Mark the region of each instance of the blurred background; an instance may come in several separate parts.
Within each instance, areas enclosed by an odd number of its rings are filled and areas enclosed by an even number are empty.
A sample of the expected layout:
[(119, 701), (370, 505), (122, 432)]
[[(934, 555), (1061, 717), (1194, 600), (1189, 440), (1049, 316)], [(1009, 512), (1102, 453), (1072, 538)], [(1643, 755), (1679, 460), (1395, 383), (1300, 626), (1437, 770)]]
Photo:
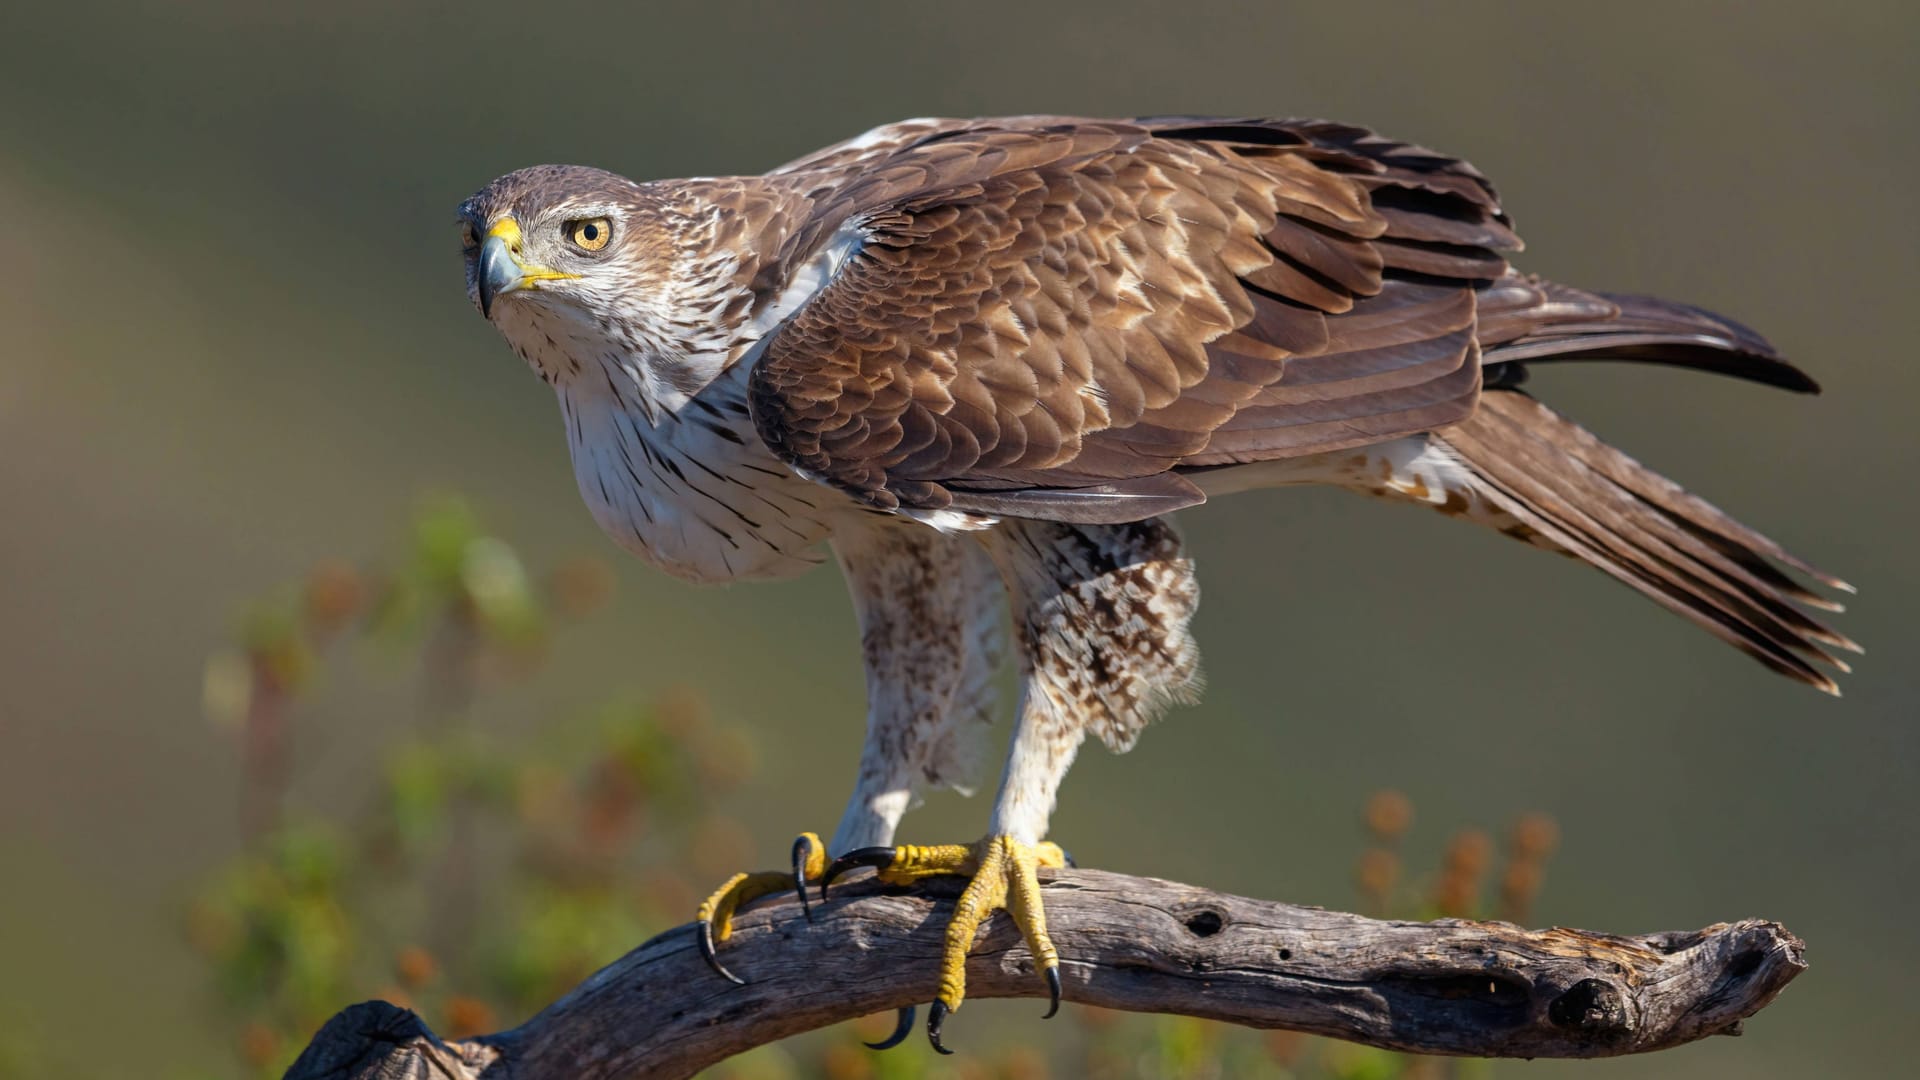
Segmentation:
[[(1208, 593), (1198, 620), (1210, 691), (1119, 758), (1089, 747), (1053, 821), (1082, 863), (1299, 902), (1353, 907), (1368, 793), (1393, 788), (1412, 801), (1404, 891), (1420, 892), (1459, 831), (1556, 820), (1561, 844), (1531, 920), (1630, 933), (1770, 916), (1807, 939), (1812, 968), (1739, 1038), (1599, 1064), (1498, 1063), (1492, 1076), (1885, 1075), (1903, 1070), (1920, 868), (1914, 541), (1920, 379), (1907, 334), (1920, 267), (1920, 99), (1911, 80), (1920, 9), (1894, 2), (1547, 5), (1204, 4), (612, 5), (601, 11), (504, 3), (267, 5), (66, 1), (16, 9), (0, 45), (0, 884), (0, 1076), (246, 1076), (288, 1052), (260, 1031), (231, 924), (260, 903), (245, 881), (326, 878), (368, 827), (402, 850), (409, 797), (459, 801), (406, 764), (423, 739), (455, 738), (595, 784), (591, 763), (609, 755), (699, 780), (634, 886), (662, 904), (706, 881), (696, 848), (773, 867), (799, 828), (831, 829), (852, 777), (864, 713), (856, 631), (833, 569), (785, 584), (702, 591), (649, 571), (602, 539), (577, 499), (551, 397), (464, 302), (453, 208), (491, 176), (541, 160), (597, 164), (638, 178), (756, 172), (893, 118), (1004, 113), (1326, 115), (1467, 156), (1495, 179), (1530, 246), (1521, 266), (1576, 285), (1674, 296), (1751, 321), (1826, 385), (1816, 400), (1687, 373), (1605, 366), (1538, 373), (1537, 393), (1629, 451), (1862, 588), (1839, 628), (1869, 647), (1839, 702), (1784, 681), (1597, 574), (1430, 515), (1322, 491), (1264, 492), (1182, 515)], [(393, 886), (324, 916), (340, 1001), (411, 988), (440, 1004), (486, 974), (477, 958), (401, 954), (410, 886), (447, 864), (360, 856), (350, 879)], [(1028, 1003), (979, 1002), (949, 1028), (963, 1050), (1023, 1044), (1035, 1068), (1100, 1025), (1038, 1027)], [(947, 842), (980, 834), (988, 802), (940, 795), (908, 820), (903, 838)], [(487, 768), (519, 813), (538, 818), (540, 779)], [(489, 866), (484, 814), (465, 865)], [(337, 586), (342, 632), (312, 590)], [(893, 1054), (926, 1066), (919, 1039)]]

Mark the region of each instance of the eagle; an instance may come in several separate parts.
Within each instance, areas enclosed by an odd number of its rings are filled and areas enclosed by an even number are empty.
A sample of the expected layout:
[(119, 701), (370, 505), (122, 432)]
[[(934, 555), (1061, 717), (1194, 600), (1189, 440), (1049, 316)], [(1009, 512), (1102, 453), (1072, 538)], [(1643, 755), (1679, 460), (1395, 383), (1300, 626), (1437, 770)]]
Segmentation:
[[(735, 875), (699, 909), (700, 948), (719, 975), (739, 981), (717, 958), (742, 902), (827, 883), (859, 866), (896, 885), (944, 874), (969, 878), (951, 917), (927, 1035), (939, 1051), (943, 1024), (965, 997), (965, 958), (983, 919), (1004, 909), (1021, 930), (1056, 1012), (1063, 989), (1036, 875), (1067, 860), (1046, 834), (1060, 784), (1088, 734), (1122, 752), (1170, 705), (1197, 696), (1196, 571), (1168, 514), (1253, 489), (1317, 483), (1429, 508), (1590, 564), (1786, 676), (1832, 694), (1853, 643), (1806, 612), (1841, 606), (1809, 586), (1853, 590), (1553, 411), (1521, 388), (1530, 365), (1613, 359), (1690, 368), (1811, 394), (1818, 385), (1746, 326), (1685, 303), (1567, 287), (1509, 267), (1522, 244), (1490, 181), (1464, 160), (1335, 122), (1178, 116), (1117, 120), (1035, 116), (891, 123), (758, 176), (636, 182), (593, 167), (543, 164), (498, 177), (460, 207), (468, 299), (557, 395), (580, 494), (613, 540), (670, 575), (705, 583), (789, 577), (834, 557), (849, 587), (860, 628), (870, 708), (853, 790), (831, 840), (803, 833), (787, 870)], [(928, 787), (971, 788), (996, 703), (995, 674), (1010, 655), (1020, 678), (1016, 719), (984, 839), (965, 844), (895, 845), (897, 823)]]

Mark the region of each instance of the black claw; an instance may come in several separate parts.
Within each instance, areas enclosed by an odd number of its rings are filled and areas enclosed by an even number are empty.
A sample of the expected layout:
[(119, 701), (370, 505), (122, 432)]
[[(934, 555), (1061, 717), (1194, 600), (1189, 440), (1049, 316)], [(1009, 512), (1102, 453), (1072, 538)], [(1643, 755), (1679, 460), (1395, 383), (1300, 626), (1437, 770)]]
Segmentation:
[(746, 985), (745, 981), (734, 974), (718, 961), (710, 921), (702, 920), (699, 923), (699, 943), (701, 954), (709, 966), (716, 972), (737, 985)]
[(1062, 855), (1065, 865), (1069, 868), (1077, 868), (1077, 863), (1070, 852), (1062, 847)]
[(945, 1019), (950, 1011), (944, 1002), (936, 1000), (930, 1007), (927, 1032), (930, 1042), (934, 1050), (943, 1055), (949, 1055), (954, 1052), (943, 1045), (941, 1039), (941, 1029)]
[(1042, 1019), (1050, 1019), (1057, 1014), (1061, 1002), (1062, 990), (1062, 980), (1057, 966), (1045, 969), (1045, 977), (1048, 984), (1050, 996), (1050, 1008)]
[(807, 893), (804, 869), (810, 846), (809, 838), (801, 835), (794, 843), (791, 856), (792, 869), (796, 892), (805, 917), (810, 924), (813, 920)]
[(870, 1049), (880, 1051), (890, 1049), (900, 1044), (909, 1036), (915, 1021), (917, 1009), (912, 1005), (898, 1009), (897, 1027), (887, 1038), (879, 1042), (862, 1044)]
[(827, 868), (820, 886), (820, 896), (823, 902), (827, 899), (829, 885), (839, 876), (853, 869), (863, 866), (879, 869), (891, 864), (895, 856), (895, 849), (891, 847), (867, 847), (848, 852), (836, 858)]

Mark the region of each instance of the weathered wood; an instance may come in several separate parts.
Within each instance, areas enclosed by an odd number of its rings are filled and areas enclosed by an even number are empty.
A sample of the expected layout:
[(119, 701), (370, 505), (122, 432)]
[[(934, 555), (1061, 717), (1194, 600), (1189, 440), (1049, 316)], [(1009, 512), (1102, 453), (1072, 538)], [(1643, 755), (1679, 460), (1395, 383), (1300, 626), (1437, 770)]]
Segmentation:
[[(1733, 1034), (1804, 968), (1802, 942), (1776, 923), (1750, 919), (1695, 931), (1626, 936), (1468, 921), (1400, 922), (1219, 894), (1186, 885), (1088, 870), (1042, 871), (1050, 926), (1061, 955), (1067, 1001), (1118, 1009), (1182, 1014), (1265, 1028), (1286, 1028), (1411, 1052), (1507, 1057), (1601, 1057), (1669, 1048), (1713, 1034)], [(662, 934), (605, 968), (520, 1028), (464, 1042), (442, 1042), (412, 1013), (378, 1001), (354, 1006), (330, 1021), (287, 1074), (293, 1080), (679, 1078), (754, 1046), (836, 1022), (932, 999), (944, 925), (957, 889), (935, 883), (905, 892), (862, 879), (837, 890), (809, 924), (794, 901), (769, 901), (739, 916), (724, 958), (750, 985), (736, 987), (704, 966), (690, 925)], [(970, 998), (1040, 996), (1045, 991), (1016, 932), (1004, 916), (993, 918), (967, 966)], [(946, 1025), (950, 1042), (966, 1048), (964, 1009)]]

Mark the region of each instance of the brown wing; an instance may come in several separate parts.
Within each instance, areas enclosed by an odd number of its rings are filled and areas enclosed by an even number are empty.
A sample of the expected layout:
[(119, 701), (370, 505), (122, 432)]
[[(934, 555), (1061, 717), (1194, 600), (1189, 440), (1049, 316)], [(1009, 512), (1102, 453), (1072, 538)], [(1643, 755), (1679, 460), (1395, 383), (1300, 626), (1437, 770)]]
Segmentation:
[(1467, 164), (1348, 127), (1309, 121), (1234, 121), (1182, 118), (1117, 123), (1045, 119), (965, 123), (866, 150), (829, 150), (817, 159), (836, 183), (817, 192), (810, 238), (850, 224), (866, 239), (833, 280), (770, 336), (753, 375), (751, 399), (759, 434), (784, 461), (880, 509), (963, 510), (1077, 521), (1129, 521), (1203, 500), (1179, 470), (1321, 452), (1426, 430), (1470, 415), (1480, 390), (1475, 288), (1507, 272), (1501, 252), (1519, 247), (1490, 186)]

